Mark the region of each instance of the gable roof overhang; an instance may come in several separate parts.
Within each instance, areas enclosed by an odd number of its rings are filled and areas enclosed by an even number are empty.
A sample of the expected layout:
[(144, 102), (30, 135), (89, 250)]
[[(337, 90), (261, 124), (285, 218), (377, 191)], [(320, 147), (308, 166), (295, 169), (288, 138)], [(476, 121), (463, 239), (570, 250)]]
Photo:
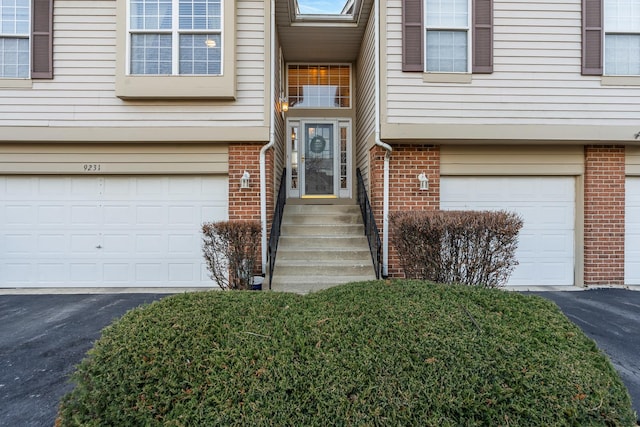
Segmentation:
[(357, 59), (367, 22), (372, 8), (373, 0), (350, 0), (345, 6), (343, 13), (334, 15), (320, 15), (300, 14), (297, 0), (276, 0), (276, 25), (279, 39), (284, 57), (287, 62), (353, 62)]

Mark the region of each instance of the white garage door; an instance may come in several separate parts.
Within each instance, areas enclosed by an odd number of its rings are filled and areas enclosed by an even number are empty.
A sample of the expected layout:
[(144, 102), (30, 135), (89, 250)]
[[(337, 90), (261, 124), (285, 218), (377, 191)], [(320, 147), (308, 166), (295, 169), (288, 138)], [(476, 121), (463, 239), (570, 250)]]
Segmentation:
[(205, 221), (227, 219), (227, 177), (180, 176), (170, 177), (49, 177), (0, 176), (0, 287), (81, 287), (170, 286), (211, 286), (202, 258), (200, 226)]
[(640, 285), (640, 177), (628, 177), (626, 180), (626, 198), (625, 221), (625, 284), (630, 285)]
[(574, 177), (442, 177), (441, 182), (441, 209), (505, 210), (518, 213), (523, 219), (524, 223), (519, 235), (519, 242), (516, 256), (519, 262), (507, 285), (539, 286), (544, 285), (574, 285), (575, 185)]

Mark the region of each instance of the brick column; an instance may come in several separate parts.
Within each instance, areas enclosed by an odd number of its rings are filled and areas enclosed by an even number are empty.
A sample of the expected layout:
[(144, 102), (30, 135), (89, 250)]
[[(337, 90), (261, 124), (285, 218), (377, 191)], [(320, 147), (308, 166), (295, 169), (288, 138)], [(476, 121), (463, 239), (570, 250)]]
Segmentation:
[(625, 148), (621, 146), (595, 146), (585, 146), (584, 210), (584, 285), (624, 285), (624, 249), (625, 227)]
[[(229, 216), (229, 220), (253, 220), (260, 221), (260, 179), (259, 154), (262, 144), (230, 144), (228, 156), (229, 172), (229, 186), (228, 190)], [(240, 189), (240, 180), (245, 170), (250, 174), (250, 187), (247, 189)]]
[[(440, 146), (401, 144), (392, 146), (393, 150), (391, 155), (389, 177), (389, 215), (396, 211), (419, 210), (438, 210), (440, 203)], [(383, 218), (383, 174), (385, 150), (379, 147), (374, 147), (371, 151), (371, 169), (370, 178), (372, 208), (376, 216), (376, 220), (382, 236)], [(393, 241), (393, 236), (390, 229), (389, 238), (389, 258), (388, 271), (389, 277), (404, 277)], [(429, 189), (425, 191), (419, 189), (418, 174), (425, 173), (429, 182)]]

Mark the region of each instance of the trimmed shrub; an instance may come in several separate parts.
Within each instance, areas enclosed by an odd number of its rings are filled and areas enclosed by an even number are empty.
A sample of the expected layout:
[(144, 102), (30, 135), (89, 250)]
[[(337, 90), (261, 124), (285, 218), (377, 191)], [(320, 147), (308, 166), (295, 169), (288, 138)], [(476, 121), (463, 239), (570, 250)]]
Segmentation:
[(256, 221), (221, 221), (212, 223), (206, 223), (202, 224), (203, 242), (203, 253), (210, 276), (222, 289), (249, 289), (253, 283), (254, 273), (258, 264), (256, 260), (260, 246), (259, 241), (261, 230), (260, 223)]
[(392, 213), (390, 219), (393, 229), (394, 241), (399, 254), (401, 265), (407, 278), (429, 280), (440, 283), (449, 284), (454, 283), (492, 288), (504, 286), (518, 262), (515, 258), (518, 235), (523, 223), (521, 218), (516, 214), (503, 211), (412, 211)]
[(106, 329), (72, 377), (77, 387), (63, 399), (59, 412), (59, 426), (324, 426), (329, 425), (452, 426), (627, 426), (635, 424), (629, 396), (613, 367), (596, 346), (550, 302), (540, 297), (466, 286), (446, 286), (410, 281), (376, 281), (345, 285), (305, 296), (270, 292), (206, 292), (175, 295), (131, 312)]

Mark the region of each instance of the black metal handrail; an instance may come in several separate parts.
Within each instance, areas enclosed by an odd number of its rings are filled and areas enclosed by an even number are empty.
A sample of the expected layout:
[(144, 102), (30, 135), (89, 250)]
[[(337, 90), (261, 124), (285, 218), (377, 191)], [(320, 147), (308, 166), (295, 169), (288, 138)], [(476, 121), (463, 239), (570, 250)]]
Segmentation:
[(365, 234), (368, 240), (370, 250), (375, 271), (376, 277), (378, 280), (380, 278), (381, 270), (381, 257), (382, 247), (378, 229), (375, 219), (368, 197), (360, 169), (358, 167), (357, 172), (357, 198), (360, 208), (364, 224)]
[(283, 169), (275, 207), (274, 212), (268, 245), (269, 281), (269, 289), (271, 289), (271, 283), (274, 269), (277, 250), (280, 234), (282, 218), (285, 204), (286, 204), (286, 192), (285, 188), (286, 176), (286, 169)]

